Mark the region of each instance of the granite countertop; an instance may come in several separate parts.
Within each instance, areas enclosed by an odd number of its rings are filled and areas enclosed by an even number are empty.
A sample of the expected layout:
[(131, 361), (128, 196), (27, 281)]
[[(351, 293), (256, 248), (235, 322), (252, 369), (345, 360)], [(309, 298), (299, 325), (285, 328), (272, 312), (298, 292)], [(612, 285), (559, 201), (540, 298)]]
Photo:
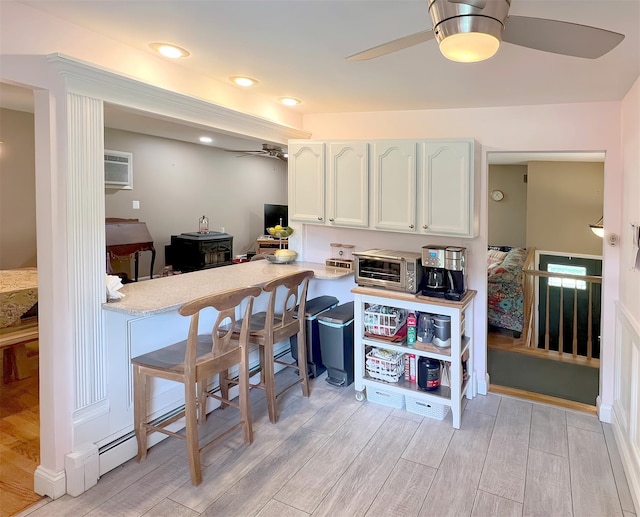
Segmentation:
[(298, 261), (288, 264), (273, 264), (265, 260), (254, 261), (159, 278), (125, 285), (118, 291), (126, 295), (121, 300), (103, 303), (103, 309), (132, 315), (143, 316), (175, 310), (187, 302), (200, 297), (245, 286), (262, 285), (275, 278), (301, 270), (313, 270), (316, 279), (327, 280), (339, 279), (354, 274), (351, 270), (340, 268), (328, 267), (320, 263)]

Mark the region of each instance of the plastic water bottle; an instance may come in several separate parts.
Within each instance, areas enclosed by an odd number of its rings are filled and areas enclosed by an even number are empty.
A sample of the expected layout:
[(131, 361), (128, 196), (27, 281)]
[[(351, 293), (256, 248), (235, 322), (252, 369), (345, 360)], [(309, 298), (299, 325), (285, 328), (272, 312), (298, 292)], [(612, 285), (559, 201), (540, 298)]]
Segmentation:
[(407, 344), (409, 347), (413, 347), (416, 340), (417, 326), (417, 319), (415, 313), (412, 312), (408, 314), (407, 321)]

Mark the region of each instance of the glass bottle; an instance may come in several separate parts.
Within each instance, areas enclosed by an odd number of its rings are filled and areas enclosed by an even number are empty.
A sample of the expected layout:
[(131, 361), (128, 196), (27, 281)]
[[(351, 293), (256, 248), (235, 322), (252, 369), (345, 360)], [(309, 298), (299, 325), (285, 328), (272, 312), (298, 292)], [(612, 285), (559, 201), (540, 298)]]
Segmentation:
[(204, 215), (199, 219), (199, 233), (204, 234), (208, 233), (209, 231), (209, 222), (208, 218)]

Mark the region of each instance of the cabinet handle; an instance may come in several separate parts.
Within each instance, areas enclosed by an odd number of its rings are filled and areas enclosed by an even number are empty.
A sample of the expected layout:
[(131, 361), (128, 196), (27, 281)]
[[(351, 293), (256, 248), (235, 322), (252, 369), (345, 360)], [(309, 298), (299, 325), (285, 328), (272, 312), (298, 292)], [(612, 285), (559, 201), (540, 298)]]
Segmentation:
[(316, 218), (320, 221), (321, 221), (324, 219), (320, 216), (319, 216)]
[(329, 219), (330, 222), (334, 222), (334, 219), (332, 218)]
[(423, 229), (425, 229), (425, 231), (428, 227), (428, 225), (423, 225)]
[(408, 226), (410, 227), (408, 228), (413, 229), (414, 227), (414, 225), (412, 224)]

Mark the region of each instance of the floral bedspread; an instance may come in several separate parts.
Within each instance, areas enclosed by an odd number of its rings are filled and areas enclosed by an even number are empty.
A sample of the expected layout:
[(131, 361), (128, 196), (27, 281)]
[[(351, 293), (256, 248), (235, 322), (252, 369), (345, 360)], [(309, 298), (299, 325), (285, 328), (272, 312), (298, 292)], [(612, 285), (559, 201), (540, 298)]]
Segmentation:
[(0, 270), (0, 328), (9, 326), (17, 322), (23, 314), (29, 310), (37, 301), (38, 297), (37, 268), (22, 268), (24, 269), (4, 270)]
[(504, 253), (502, 260), (498, 261), (496, 250), (489, 250), (488, 255), (488, 321), (490, 325), (522, 333), (524, 317), (523, 266), (528, 252), (522, 248), (513, 248)]

